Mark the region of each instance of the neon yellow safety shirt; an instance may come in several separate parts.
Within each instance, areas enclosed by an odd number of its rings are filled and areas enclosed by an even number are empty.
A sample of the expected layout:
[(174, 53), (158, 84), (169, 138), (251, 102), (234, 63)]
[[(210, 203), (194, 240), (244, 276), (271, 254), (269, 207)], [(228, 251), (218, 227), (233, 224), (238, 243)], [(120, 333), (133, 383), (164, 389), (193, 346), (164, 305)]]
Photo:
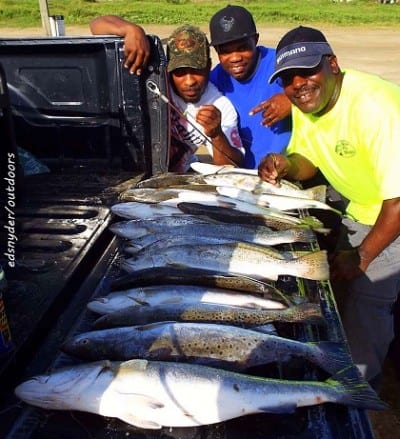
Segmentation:
[(346, 213), (356, 221), (370, 225), (374, 224), (381, 208), (382, 200), (400, 197), (400, 87), (377, 76), (352, 70), (346, 68), (339, 100), (334, 107), (326, 114), (320, 117), (302, 113), (298, 108), (293, 106), (293, 133), (286, 152), (300, 154), (310, 160), (322, 172), (333, 187), (350, 201)]

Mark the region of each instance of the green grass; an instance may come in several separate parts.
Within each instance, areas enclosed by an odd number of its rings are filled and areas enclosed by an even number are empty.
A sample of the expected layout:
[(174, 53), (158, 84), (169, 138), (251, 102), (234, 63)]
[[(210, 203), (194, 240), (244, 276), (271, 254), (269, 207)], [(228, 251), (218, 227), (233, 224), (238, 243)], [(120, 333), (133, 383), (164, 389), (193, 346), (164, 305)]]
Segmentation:
[[(245, 6), (253, 15), (257, 23), (268, 24), (327, 23), (343, 26), (398, 26), (400, 21), (400, 4), (381, 4), (374, 0), (353, 0), (349, 2), (334, 2), (330, 0), (254, 0), (229, 2), (229, 0), (81, 0), (48, 0), (50, 15), (63, 15), (66, 23), (78, 25), (87, 25), (90, 20), (99, 15), (108, 14), (116, 14), (140, 24), (181, 24), (185, 23), (200, 24), (206, 24), (215, 12), (230, 3)], [(38, 0), (0, 0), (0, 27), (30, 27), (41, 26), (41, 21)]]

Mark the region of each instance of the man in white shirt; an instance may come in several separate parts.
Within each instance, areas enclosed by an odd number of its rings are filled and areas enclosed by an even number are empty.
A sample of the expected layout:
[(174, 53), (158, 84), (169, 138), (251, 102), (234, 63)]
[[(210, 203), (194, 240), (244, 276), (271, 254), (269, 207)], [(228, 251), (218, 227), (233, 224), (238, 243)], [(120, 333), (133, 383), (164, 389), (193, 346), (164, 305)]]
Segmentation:
[[(168, 68), (171, 90), (171, 143), (169, 158), (169, 170), (175, 172), (184, 172), (188, 171), (192, 162), (197, 160), (195, 153), (200, 146), (205, 146), (212, 157), (215, 164), (219, 165), (228, 164), (238, 166), (242, 165), (245, 151), (239, 135), (237, 114), (233, 105), (209, 80), (211, 66), (210, 47), (205, 33), (195, 26), (185, 25), (176, 29), (168, 39), (167, 48)], [(140, 58), (138, 52), (141, 46), (138, 42), (145, 40), (143, 29), (136, 25), (116, 16), (97, 17), (91, 24), (91, 31), (95, 34), (114, 34), (124, 37), (125, 49), (128, 58), (135, 52), (135, 59)], [(132, 65), (132, 60), (126, 59), (127, 65)], [(133, 73), (141, 73), (136, 69)]]

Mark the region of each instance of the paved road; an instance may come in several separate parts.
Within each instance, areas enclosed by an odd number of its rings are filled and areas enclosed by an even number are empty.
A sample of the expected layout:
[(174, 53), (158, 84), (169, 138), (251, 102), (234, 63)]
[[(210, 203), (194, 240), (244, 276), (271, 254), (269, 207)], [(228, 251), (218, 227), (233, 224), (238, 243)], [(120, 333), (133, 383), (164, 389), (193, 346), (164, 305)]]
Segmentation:
[[(349, 67), (375, 73), (400, 85), (400, 29), (391, 28), (335, 27), (326, 25), (320, 27), (330, 42), (338, 57), (339, 62), (342, 67)], [(293, 26), (283, 27), (285, 26), (259, 25), (260, 43), (271, 47), (275, 47), (280, 38)], [(14, 29), (10, 28), (0, 28), (0, 37), (43, 36), (43, 32), (41, 28)], [(145, 28), (148, 33), (155, 34), (162, 38), (166, 38), (176, 26), (156, 25), (146, 25)], [(70, 26), (66, 25), (66, 35), (90, 35), (89, 26)], [(213, 62), (216, 62), (215, 50), (211, 50)], [(207, 34), (208, 26), (200, 26)]]

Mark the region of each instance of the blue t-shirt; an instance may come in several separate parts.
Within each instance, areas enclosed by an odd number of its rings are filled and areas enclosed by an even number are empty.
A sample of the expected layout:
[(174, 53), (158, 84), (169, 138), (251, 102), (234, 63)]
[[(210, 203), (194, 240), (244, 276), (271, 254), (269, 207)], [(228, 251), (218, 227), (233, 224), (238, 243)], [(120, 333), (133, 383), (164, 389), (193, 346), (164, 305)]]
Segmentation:
[(239, 130), (242, 142), (246, 150), (244, 167), (251, 169), (257, 168), (261, 159), (268, 153), (273, 152), (281, 152), (289, 143), (291, 132), (291, 118), (289, 117), (275, 124), (271, 128), (261, 125), (262, 117), (262, 112), (250, 116), (249, 111), (263, 101), (278, 93), (283, 93), (283, 89), (276, 81), (272, 84), (268, 84), (268, 79), (274, 71), (275, 53), (274, 49), (258, 46), (260, 55), (256, 70), (252, 76), (247, 81), (238, 81), (224, 71), (219, 63), (213, 70), (210, 75), (210, 79), (224, 95), (228, 97), (233, 104), (238, 114), (239, 120)]

